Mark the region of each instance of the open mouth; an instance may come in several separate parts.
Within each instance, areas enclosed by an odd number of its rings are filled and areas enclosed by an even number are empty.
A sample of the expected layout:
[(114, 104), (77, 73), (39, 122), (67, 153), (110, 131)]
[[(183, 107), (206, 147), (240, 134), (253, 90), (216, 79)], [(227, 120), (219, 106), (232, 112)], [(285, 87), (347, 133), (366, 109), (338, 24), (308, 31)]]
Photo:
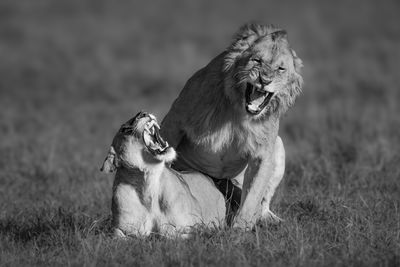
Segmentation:
[(144, 143), (151, 153), (156, 154), (163, 154), (169, 146), (168, 142), (163, 139), (160, 135), (159, 131), (160, 127), (156, 121), (153, 119), (146, 123), (145, 128), (143, 134), (143, 139)]
[(257, 115), (258, 114), (267, 106), (271, 99), (274, 93), (270, 92), (260, 89), (256, 86), (250, 83), (247, 83), (245, 95), (246, 104), (246, 111), (251, 114), (253, 115)]

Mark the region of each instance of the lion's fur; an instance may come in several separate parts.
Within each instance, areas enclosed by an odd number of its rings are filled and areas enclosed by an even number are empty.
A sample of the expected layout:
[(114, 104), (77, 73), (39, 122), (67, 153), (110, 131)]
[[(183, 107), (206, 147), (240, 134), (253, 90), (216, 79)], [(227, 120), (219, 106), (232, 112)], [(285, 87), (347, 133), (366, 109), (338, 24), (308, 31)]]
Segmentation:
[[(291, 49), (287, 48), (293, 60), (291, 72), (284, 86), (271, 101), (262, 115), (251, 119), (243, 111), (241, 100), (243, 96), (243, 86), (238, 80), (240, 75), (249, 75), (248, 71), (237, 72), (246, 63), (241, 60), (244, 52), (250, 50), (255, 41), (276, 32), (283, 31), (273, 26), (267, 26), (255, 24), (247, 24), (240, 29), (231, 45), (222, 53), (215, 58), (204, 68), (198, 71), (187, 83), (163, 123), (169, 123), (168, 121), (179, 121), (186, 134), (197, 144), (207, 146), (214, 151), (220, 151), (224, 148), (234, 143), (240, 147), (244, 153), (255, 153), (260, 142), (265, 142), (265, 137), (271, 129), (271, 123), (278, 127), (278, 117), (294, 104), (296, 97), (300, 94), (303, 81), (300, 75), (301, 61)], [(280, 44), (288, 48), (286, 36), (279, 36), (282, 40)]]
[[(206, 66), (195, 73), (188, 81), (162, 122), (163, 134), (171, 145), (177, 149), (178, 157), (173, 166), (179, 170), (196, 170), (215, 178), (220, 179), (226, 178), (231, 179), (243, 171), (251, 161), (261, 172), (253, 172), (255, 179), (268, 180), (272, 175), (272, 166), (268, 163), (274, 156), (274, 145), (278, 137), (279, 121), (282, 114), (293, 105), (297, 97), (300, 93), (303, 82), (300, 72), (302, 61), (290, 47), (287, 38), (286, 32), (271, 25), (246, 24), (237, 32), (233, 41), (226, 50), (217, 56)], [(250, 115), (245, 108), (245, 98), (246, 84), (262, 78), (268, 78), (268, 92), (273, 92), (273, 96), (266, 107), (258, 115)], [(258, 189), (257, 194), (251, 201), (261, 201), (260, 196), (262, 190), (269, 190), (269, 199), (280, 180), (270, 188)]]
[[(227, 74), (225, 84), (229, 87), (235, 87), (248, 77), (247, 76), (252, 73), (249, 69), (244, 71), (239, 67), (243, 67), (239, 59), (241, 59), (246, 51), (251, 53), (251, 49), (255, 45), (256, 41), (259, 41), (268, 36), (271, 36), (271, 39), (277, 43), (272, 47), (279, 53), (289, 52), (292, 60), (293, 60), (293, 69), (289, 76), (290, 82), (286, 84), (286, 88), (279, 93), (276, 98), (272, 99), (269, 105), (269, 110), (265, 113), (272, 113), (278, 111), (282, 113), (284, 112), (294, 104), (295, 100), (300, 93), (303, 84), (303, 80), (300, 74), (303, 66), (301, 59), (297, 55), (294, 50), (291, 49), (288, 43), (286, 31), (278, 28), (272, 25), (246, 24), (236, 33), (234, 40), (227, 49), (227, 53), (224, 58), (224, 64), (223, 71)], [(238, 79), (233, 79), (234, 77)]]

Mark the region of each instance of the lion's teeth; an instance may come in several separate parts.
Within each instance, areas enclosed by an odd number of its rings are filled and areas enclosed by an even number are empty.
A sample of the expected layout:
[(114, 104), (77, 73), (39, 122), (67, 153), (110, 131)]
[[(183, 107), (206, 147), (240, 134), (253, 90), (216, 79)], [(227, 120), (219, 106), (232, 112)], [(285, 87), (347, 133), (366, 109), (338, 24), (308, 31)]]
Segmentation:
[(264, 86), (263, 89), (264, 91), (270, 93), (274, 93), (275, 91), (273, 87), (268, 86)]
[(260, 105), (264, 100), (266, 96), (265, 92), (257, 90), (251, 94), (250, 97), (251, 103), (256, 105)]
[(248, 105), (248, 109), (249, 109), (254, 112), (257, 112), (259, 108), (257, 107), (259, 106), (252, 103)]

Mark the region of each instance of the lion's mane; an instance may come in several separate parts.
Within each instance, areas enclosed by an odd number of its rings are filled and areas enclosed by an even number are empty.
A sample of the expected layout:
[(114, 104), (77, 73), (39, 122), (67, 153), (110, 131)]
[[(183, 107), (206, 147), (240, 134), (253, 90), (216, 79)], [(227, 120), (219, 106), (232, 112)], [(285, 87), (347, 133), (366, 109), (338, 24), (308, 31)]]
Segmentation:
[[(163, 123), (169, 126), (179, 124), (191, 140), (198, 145), (217, 151), (236, 143), (240, 154), (254, 154), (260, 145), (270, 142), (274, 144), (275, 140), (265, 140), (277, 135), (280, 115), (294, 104), (296, 97), (300, 94), (303, 81), (300, 75), (301, 61), (293, 50), (289, 49), (293, 63), (293, 73), (290, 73), (289, 80), (285, 82), (286, 87), (281, 89), (266, 107), (266, 111), (260, 116), (251, 118), (244, 110), (242, 100), (243, 95), (237, 94), (242, 77), (250, 74), (241, 68), (247, 59), (242, 56), (258, 39), (271, 34), (284, 39), (283, 44), (289, 46), (284, 31), (271, 25), (245, 24), (236, 34), (234, 40), (227, 49), (215, 58), (206, 66), (193, 75), (186, 84)], [(178, 133), (170, 129), (169, 137), (172, 141)]]
[[(246, 78), (249, 74), (248, 72), (241, 71), (241, 62), (240, 61), (245, 51), (249, 49), (259, 39), (268, 35), (272, 35), (272, 39), (282, 38), (284, 46), (289, 46), (287, 39), (287, 35), (286, 31), (278, 28), (273, 25), (263, 25), (252, 23), (241, 27), (235, 35), (234, 40), (228, 48), (224, 60), (224, 64), (223, 71), (227, 74), (225, 78), (225, 83), (227, 87), (234, 88), (241, 80)], [(289, 48), (293, 62), (294, 70), (290, 77), (290, 81), (287, 87), (283, 90), (275, 97), (271, 101), (265, 114), (270, 114), (277, 111), (281, 113), (281, 114), (285, 112), (294, 104), (297, 97), (302, 91), (303, 80), (300, 74), (303, 66), (302, 61), (296, 54), (294, 50)], [(280, 50), (282, 48), (278, 46), (274, 49)]]

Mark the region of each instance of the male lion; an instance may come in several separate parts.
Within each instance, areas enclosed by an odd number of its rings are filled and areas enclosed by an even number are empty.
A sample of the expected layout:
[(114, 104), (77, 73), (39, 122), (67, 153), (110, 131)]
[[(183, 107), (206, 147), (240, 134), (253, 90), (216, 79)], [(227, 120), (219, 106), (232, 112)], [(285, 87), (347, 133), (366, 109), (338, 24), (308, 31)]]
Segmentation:
[(112, 210), (112, 223), (115, 235), (122, 237), (126, 235), (147, 235), (156, 230), (161, 234), (168, 237), (179, 235), (185, 237), (194, 225), (201, 224), (208, 226), (214, 226), (224, 222), (225, 216), (225, 202), (222, 194), (215, 187), (211, 179), (199, 173), (178, 173), (165, 165), (175, 160), (175, 150), (159, 135), (159, 126), (155, 118), (152, 114), (141, 112), (124, 124), (123, 124), (113, 140), (112, 145), (101, 169), (102, 171), (111, 172), (117, 170), (113, 187)]
[(290, 47), (285, 31), (270, 25), (246, 24), (239, 30), (234, 41), (228, 48), (190, 78), (162, 122), (162, 133), (179, 154), (173, 167), (178, 170), (196, 170), (215, 179), (229, 179), (238, 182), (242, 190), (240, 206), (232, 226), (243, 228), (252, 227), (257, 219), (279, 218), (270, 211), (270, 202), (276, 188), (283, 177), (285, 156), (282, 140), (278, 135), (279, 119), (286, 110), (294, 104), (296, 97), (300, 94), (303, 81), (300, 72), (302, 61)]

